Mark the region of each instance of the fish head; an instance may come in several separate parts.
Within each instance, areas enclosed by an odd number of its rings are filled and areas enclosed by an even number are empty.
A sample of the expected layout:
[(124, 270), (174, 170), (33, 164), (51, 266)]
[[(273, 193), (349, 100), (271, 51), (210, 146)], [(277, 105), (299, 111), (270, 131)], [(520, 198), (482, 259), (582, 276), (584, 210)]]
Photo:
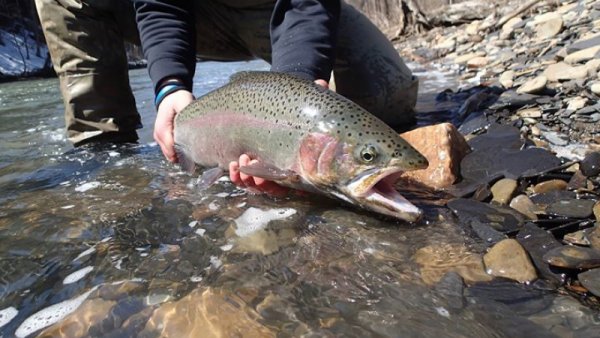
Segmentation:
[(411, 222), (417, 221), (422, 215), (422, 211), (404, 198), (394, 187), (403, 172), (427, 168), (428, 160), (392, 129), (374, 117), (368, 117), (369, 121), (365, 128), (350, 121), (350, 124), (336, 124), (329, 130), (321, 129), (308, 135), (302, 142), (300, 150), (303, 177), (315, 187), (352, 204), (357, 204), (366, 209)]

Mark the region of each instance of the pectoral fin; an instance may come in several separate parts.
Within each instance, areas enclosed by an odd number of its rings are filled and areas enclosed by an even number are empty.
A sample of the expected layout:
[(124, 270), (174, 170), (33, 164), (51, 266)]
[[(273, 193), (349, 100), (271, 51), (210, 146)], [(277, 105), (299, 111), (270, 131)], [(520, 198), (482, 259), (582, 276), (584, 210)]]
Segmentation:
[(263, 178), (267, 180), (273, 181), (296, 180), (298, 175), (292, 171), (288, 170), (283, 170), (273, 166), (266, 164), (258, 162), (245, 166), (240, 167), (240, 172), (251, 176)]
[(197, 184), (197, 189), (204, 190), (206, 189), (215, 182), (223, 175), (224, 171), (220, 168), (216, 167), (217, 168), (206, 169), (198, 179)]
[(176, 153), (178, 162), (182, 170), (186, 171), (187, 173), (191, 174), (195, 173), (196, 165), (193, 160), (186, 155), (186, 153), (181, 145), (177, 144), (176, 143), (174, 147)]

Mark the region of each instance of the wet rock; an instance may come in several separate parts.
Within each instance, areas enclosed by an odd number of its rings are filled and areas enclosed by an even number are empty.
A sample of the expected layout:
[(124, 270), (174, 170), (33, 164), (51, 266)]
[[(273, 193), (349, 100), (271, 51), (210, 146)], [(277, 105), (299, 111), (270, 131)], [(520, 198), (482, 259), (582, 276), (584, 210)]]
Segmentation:
[(547, 252), (543, 255), (543, 259), (549, 264), (555, 266), (572, 269), (590, 269), (600, 267), (600, 251), (593, 249), (583, 247), (566, 245), (564, 246), (557, 247)]
[(489, 185), (485, 184), (483, 184), (474, 192), (472, 197), (474, 200), (482, 202), (488, 200), (492, 195)]
[(582, 285), (592, 293), (600, 298), (600, 269), (593, 269), (579, 274), (578, 278)]
[(593, 211), (592, 210), (595, 202), (591, 200), (575, 199), (571, 199), (569, 200), (558, 201), (551, 204), (546, 208), (546, 212), (551, 215), (561, 216), (571, 218), (587, 218), (591, 216)]
[(525, 248), (538, 272), (542, 277), (558, 284), (563, 284), (565, 280), (565, 273), (549, 266), (543, 257), (547, 252), (555, 248), (564, 246), (546, 231), (540, 228), (533, 223), (526, 223), (516, 236), (516, 240)]
[(503, 72), (499, 79), (499, 81), (504, 88), (508, 89), (512, 88), (514, 81), (515, 72), (510, 70), (508, 71)]
[(456, 272), (468, 283), (479, 281), (489, 281), (493, 278), (485, 272), (481, 255), (471, 252), (463, 244), (443, 244), (439, 245), (434, 245), (425, 247), (418, 250), (412, 258), (420, 267), (421, 277), (426, 284), (431, 285), (438, 283), (445, 274), (449, 272)]
[(475, 222), (487, 224), (496, 230), (505, 233), (513, 232), (520, 228), (524, 221), (523, 216), (519, 213), (508, 207), (492, 205), (468, 199), (459, 198), (449, 201), (447, 205), (459, 219), (461, 223), (469, 224), (470, 225)]
[[(489, 309), (493, 312), (498, 308), (504, 306), (508, 307), (509, 311), (522, 317), (534, 314), (548, 308), (553, 302), (556, 297), (551, 292), (534, 288), (525, 284), (519, 284), (503, 279), (496, 279), (488, 283), (477, 283), (465, 289), (465, 297), (472, 302), (489, 305)], [(508, 335), (516, 337), (520, 335), (517, 332), (516, 335)]]
[(548, 81), (555, 82), (567, 80), (582, 79), (587, 78), (587, 68), (584, 66), (579, 66), (575, 67), (570, 65), (563, 62), (560, 62), (555, 64), (549, 65), (544, 72), (544, 74), (548, 80)]
[(594, 227), (590, 229), (586, 229), (586, 237), (590, 243), (590, 246), (596, 250), (600, 250), (600, 227), (597, 222)]
[(471, 149), (463, 137), (452, 124), (446, 123), (434, 125), (420, 128), (401, 134), (402, 137), (426, 157), (429, 161), (429, 165), (427, 169), (408, 172), (404, 173), (402, 177), (410, 179), (433, 188), (438, 189), (448, 187), (456, 181), (460, 174), (460, 163), (464, 157)]
[(564, 190), (568, 187), (568, 183), (562, 180), (556, 179), (552, 179), (554, 180), (550, 180), (542, 182), (537, 184), (531, 188), (532, 193), (537, 194), (547, 193), (548, 192), (560, 190)]
[(495, 183), (491, 188), (491, 192), (493, 196), (492, 201), (502, 205), (506, 205), (510, 200), (515, 192), (517, 188), (517, 181), (513, 179), (505, 178)]
[(567, 234), (563, 237), (563, 241), (567, 243), (572, 244), (584, 246), (588, 246), (591, 244), (590, 243), (586, 236), (584, 230), (579, 230), (581, 231), (578, 231)]
[(511, 200), (509, 206), (524, 215), (527, 219), (532, 220), (538, 220), (537, 214), (540, 210), (540, 208), (532, 202), (530, 198), (526, 195), (522, 194), (517, 196)]
[(587, 177), (597, 176), (600, 172), (600, 152), (593, 152), (588, 154), (587, 154), (580, 164), (580, 169), (583, 174)]
[(536, 272), (527, 254), (521, 245), (515, 239), (505, 239), (492, 247), (483, 257), (484, 262), (487, 272), (493, 276), (509, 278), (523, 283), (534, 281), (537, 277)]
[(537, 15), (534, 19), (535, 29), (535, 34), (536, 38), (542, 40), (550, 38), (555, 36), (562, 30), (563, 24), (562, 16), (559, 13), (553, 12)]
[(476, 233), (478, 237), (486, 242), (486, 244), (491, 245), (501, 241), (507, 238), (507, 236), (501, 232), (498, 231), (486, 224), (475, 221), (471, 222), (471, 226), (472, 230)]
[(574, 64), (584, 62), (590, 60), (599, 56), (600, 54), (600, 45), (592, 47), (578, 51), (568, 55), (564, 60), (567, 64)]
[(502, 149), (517, 150), (523, 146), (524, 142), (521, 138), (519, 130), (515, 127), (496, 124), (491, 124), (486, 133), (469, 140), (469, 146), (474, 150), (496, 150), (500, 148)]
[(530, 196), (532, 202), (541, 207), (544, 208), (553, 203), (563, 200), (572, 199), (576, 199), (576, 195), (573, 191), (559, 190), (555, 190), (549, 192), (537, 194)]
[(569, 190), (574, 190), (587, 189), (592, 190), (594, 185), (590, 185), (591, 183), (581, 172), (580, 170), (577, 170), (573, 175), (569, 181), (567, 188)]
[(546, 76), (542, 75), (540, 75), (526, 82), (517, 89), (517, 93), (526, 93), (533, 94), (538, 93), (544, 90), (546, 86), (548, 80)]
[(85, 301), (77, 310), (66, 317), (59, 322), (49, 327), (40, 333), (37, 337), (84, 337), (88, 335), (91, 327), (101, 324), (102, 321), (107, 315), (116, 302), (103, 300), (98, 298), (94, 298)]
[(464, 282), (462, 278), (458, 273), (454, 272), (447, 272), (442, 278), (435, 286), (435, 290), (445, 299), (449, 307), (455, 309), (462, 309), (466, 305), (465, 299), (463, 295), (464, 287)]
[(233, 336), (254, 337), (275, 337), (276, 333), (259, 322), (260, 316), (237, 295), (213, 288), (194, 290), (188, 295), (176, 301), (163, 304), (155, 310), (140, 334), (150, 336), (158, 335), (162, 337), (229, 337)]

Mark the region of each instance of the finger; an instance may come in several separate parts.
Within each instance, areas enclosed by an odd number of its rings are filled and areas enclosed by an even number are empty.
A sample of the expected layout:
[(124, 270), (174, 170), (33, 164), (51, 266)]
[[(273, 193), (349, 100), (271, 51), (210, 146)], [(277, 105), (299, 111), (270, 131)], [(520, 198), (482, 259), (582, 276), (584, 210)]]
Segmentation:
[(316, 79), (318, 80), (313, 81), (317, 84), (325, 88), (329, 88), (328, 82), (322, 79)]
[[(240, 172), (240, 177), (243, 183), (246, 187), (255, 187), (256, 184), (253, 176), (248, 175), (243, 173), (244, 172)], [(250, 156), (243, 154), (245, 155), (240, 156), (239, 161), (240, 167), (246, 166), (258, 162), (255, 160), (250, 160)]]
[(244, 185), (240, 177), (239, 164), (238, 162), (233, 161), (229, 163), (229, 173), (230, 179), (232, 183), (239, 187), (244, 187)]

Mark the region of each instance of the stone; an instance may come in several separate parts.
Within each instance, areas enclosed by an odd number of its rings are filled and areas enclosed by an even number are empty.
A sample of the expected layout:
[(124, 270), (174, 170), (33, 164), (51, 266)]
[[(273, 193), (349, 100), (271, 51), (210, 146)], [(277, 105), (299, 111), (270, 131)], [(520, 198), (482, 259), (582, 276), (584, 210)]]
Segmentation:
[(210, 288), (201, 288), (193, 291), (186, 296), (176, 301), (164, 303), (154, 310), (152, 315), (141, 332), (140, 336), (181, 337), (232, 337), (236, 336), (251, 337), (274, 337), (278, 334), (261, 323), (259, 314), (242, 299), (239, 295), (243, 290), (233, 293), (222, 290)]
[(591, 37), (586, 38), (575, 41), (574, 43), (568, 46), (567, 51), (570, 54), (579, 51), (598, 46), (600, 45), (600, 34), (598, 34)]
[(595, 77), (598, 72), (600, 69), (600, 58), (594, 58), (596, 59), (589, 60), (585, 65), (588, 71), (588, 76), (593, 77)]
[(504, 178), (495, 183), (491, 188), (492, 195), (493, 197), (492, 201), (493, 201), (499, 204), (506, 205), (510, 200), (515, 192), (517, 188), (517, 181), (514, 179)]
[(576, 97), (568, 100), (567, 111), (576, 111), (585, 107), (588, 102), (588, 99), (584, 97)]
[(590, 246), (590, 243), (586, 236), (584, 231), (583, 230), (579, 230), (571, 233), (566, 234), (563, 238), (563, 241), (569, 244), (571, 244), (583, 246)]
[(429, 285), (433, 285), (439, 282), (446, 273), (451, 272), (456, 272), (468, 283), (480, 281), (489, 281), (493, 278), (486, 273), (484, 267), (481, 255), (471, 252), (462, 244), (442, 244), (440, 245), (433, 245), (424, 247), (420, 249), (414, 254), (413, 259), (416, 263), (420, 265), (420, 272), (422, 280)]
[(529, 282), (537, 279), (536, 271), (527, 253), (519, 243), (513, 239), (506, 239), (499, 242), (495, 245), (485, 254), (483, 258), (487, 273), (494, 276), (512, 279), (522, 283)]
[(585, 49), (569, 54), (565, 57), (564, 62), (571, 64), (575, 64), (587, 61), (596, 58), (600, 56), (600, 45), (599, 45)]
[(573, 175), (569, 181), (567, 188), (569, 190), (575, 190), (586, 189), (593, 190), (593, 186), (590, 187), (591, 182), (582, 174), (580, 170), (577, 170)]
[(582, 174), (587, 177), (591, 177), (596, 176), (600, 173), (600, 152), (592, 152), (587, 154), (586, 154), (585, 158), (580, 162), (580, 167)]
[(402, 174), (402, 178), (404, 178), (415, 181), (435, 189), (445, 188), (451, 186), (460, 176), (460, 164), (465, 155), (471, 150), (464, 138), (451, 123), (447, 123), (440, 124), (423, 127), (401, 134), (403, 138), (426, 157), (429, 162), (428, 168), (421, 170), (407, 172)]
[(593, 212), (592, 210), (595, 203), (596, 202), (592, 200), (576, 199), (571, 199), (569, 200), (564, 200), (555, 202), (549, 205), (546, 209), (546, 214), (574, 218), (587, 218), (591, 216)]
[(500, 38), (503, 39), (507, 39), (511, 38), (516, 27), (518, 27), (524, 21), (519, 17), (514, 17), (506, 22), (502, 27), (502, 30), (500, 34)]
[(553, 249), (544, 254), (543, 258), (548, 264), (559, 267), (571, 269), (590, 269), (600, 267), (600, 251), (593, 249), (578, 246), (564, 245)]
[(462, 55), (461, 55), (455, 58), (454, 61), (457, 64), (465, 64), (470, 60), (474, 58), (482, 56), (478, 53), (470, 53)]
[(477, 35), (479, 32), (481, 21), (479, 20), (474, 20), (470, 24), (469, 23), (465, 29), (465, 32), (470, 35)]
[(593, 269), (579, 274), (578, 277), (579, 280), (584, 287), (593, 294), (598, 297), (600, 297), (600, 269)]
[(505, 233), (513, 232), (519, 229), (522, 225), (524, 221), (523, 215), (510, 208), (503, 206), (484, 203), (468, 199), (460, 198), (448, 201), (447, 205), (459, 219), (461, 223), (468, 224), (479, 223), (486, 224), (498, 231)]
[(556, 179), (552, 179), (554, 180), (550, 180), (539, 183), (532, 187), (531, 190), (534, 194), (538, 194), (559, 190), (564, 190), (568, 187), (568, 182), (562, 180)]
[(467, 67), (472, 68), (481, 68), (487, 65), (489, 61), (487, 57), (481, 56), (477, 57), (475, 57), (467, 61)]
[(553, 249), (564, 246), (559, 242), (550, 234), (533, 223), (526, 223), (516, 236), (516, 240), (525, 248), (538, 272), (542, 277), (551, 281), (557, 284), (563, 284), (565, 280), (566, 276), (563, 272), (557, 271), (546, 263), (543, 259), (544, 254)]
[(506, 89), (509, 89), (513, 87), (514, 81), (515, 72), (511, 70), (502, 73), (499, 79), (500, 84)]
[(540, 108), (538, 107), (534, 107), (532, 108), (528, 108), (521, 110), (520, 110), (516, 113), (522, 118), (532, 118), (534, 119), (542, 117), (542, 112)]
[(600, 228), (599, 223), (595, 223), (597, 224), (592, 228), (588, 229), (585, 230), (586, 236), (586, 237), (590, 243), (591, 247), (597, 250), (600, 250)]
[(587, 77), (588, 70), (585, 65), (575, 67), (563, 62), (560, 62), (555, 64), (549, 65), (544, 72), (544, 74), (549, 82), (556, 82), (566, 80), (583, 79)]
[(596, 220), (596, 222), (600, 222), (600, 201), (599, 201), (595, 203), (593, 209), (593, 213)]
[(538, 93), (544, 90), (548, 81), (547, 77), (543, 75), (540, 75), (526, 82), (517, 89), (517, 93), (526, 93), (533, 94)]
[(532, 220), (538, 220), (537, 213), (540, 211), (538, 206), (534, 204), (531, 200), (527, 195), (521, 194), (512, 199), (509, 206), (524, 215), (527, 219)]
[(486, 244), (491, 245), (496, 243), (507, 238), (507, 236), (501, 232), (484, 223), (476, 221), (472, 221), (470, 225), (471, 225), (472, 230), (476, 233), (479, 238), (483, 240)]
[(458, 273), (454, 272), (447, 272), (435, 286), (435, 291), (443, 298), (444, 298), (449, 306), (454, 309), (462, 309), (466, 304), (463, 294), (465, 285), (463, 279)]
[(100, 326), (102, 322), (116, 303), (115, 301), (108, 301), (98, 298), (93, 298), (83, 302), (79, 308), (60, 321), (42, 331), (37, 337), (84, 337), (89, 335), (90, 328)]
[(597, 95), (600, 96), (600, 83), (593, 83), (590, 87), (591, 92), (592, 92)]
[(539, 15), (534, 18), (535, 28), (535, 34), (536, 38), (542, 40), (550, 38), (555, 36), (562, 30), (563, 26), (563, 22), (561, 14), (554, 12), (551, 12)]

